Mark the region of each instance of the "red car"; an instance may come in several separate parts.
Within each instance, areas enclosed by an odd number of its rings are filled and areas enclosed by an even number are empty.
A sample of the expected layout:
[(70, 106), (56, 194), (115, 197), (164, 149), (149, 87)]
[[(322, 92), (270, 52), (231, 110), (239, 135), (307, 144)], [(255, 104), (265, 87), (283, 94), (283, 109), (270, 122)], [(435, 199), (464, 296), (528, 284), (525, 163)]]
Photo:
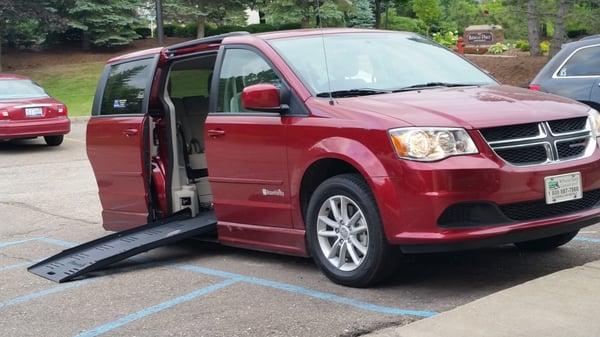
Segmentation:
[(291, 31), (251, 35), (238, 32), (125, 55), (109, 60), (99, 85), (87, 131), (87, 152), (98, 182), (105, 229), (119, 232), (191, 207), (194, 216), (213, 208), (218, 220), (218, 240), (223, 244), (294, 255), (311, 256), (330, 280), (350, 286), (370, 286), (391, 273), (400, 253), (438, 252), (512, 243), (523, 249), (547, 249), (564, 245), (582, 228), (600, 220), (600, 155), (597, 138), (600, 134), (600, 115), (595, 110), (571, 100), (501, 84), (462, 57), (416, 34), (371, 30), (332, 29)]
[(63, 142), (63, 138), (70, 130), (70, 121), (67, 115), (67, 107), (62, 103), (47, 94), (44, 89), (30, 79), (19, 75), (0, 73), (0, 141), (25, 138), (34, 138), (42, 135), (49, 146), (58, 146)]

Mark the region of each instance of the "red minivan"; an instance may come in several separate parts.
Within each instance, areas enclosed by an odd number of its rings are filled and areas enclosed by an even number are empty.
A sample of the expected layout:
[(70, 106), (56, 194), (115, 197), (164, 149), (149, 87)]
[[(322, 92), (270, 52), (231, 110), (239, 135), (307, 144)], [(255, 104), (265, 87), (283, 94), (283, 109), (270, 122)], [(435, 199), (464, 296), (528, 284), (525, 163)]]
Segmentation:
[(100, 81), (87, 131), (87, 152), (97, 179), (105, 229), (115, 231), (133, 228), (189, 207), (194, 217), (209, 209), (217, 214), (219, 243), (293, 255), (310, 256), (331, 280), (349, 286), (370, 286), (392, 272), (400, 254), (449, 251), (512, 243), (523, 249), (551, 249), (567, 243), (583, 227), (596, 223), (600, 217), (600, 153), (597, 139), (600, 134), (600, 113), (570, 99), (502, 85), (464, 58), (417, 34), (370, 30), (332, 29), (287, 31), (262, 34), (233, 33), (130, 54), (109, 60)]

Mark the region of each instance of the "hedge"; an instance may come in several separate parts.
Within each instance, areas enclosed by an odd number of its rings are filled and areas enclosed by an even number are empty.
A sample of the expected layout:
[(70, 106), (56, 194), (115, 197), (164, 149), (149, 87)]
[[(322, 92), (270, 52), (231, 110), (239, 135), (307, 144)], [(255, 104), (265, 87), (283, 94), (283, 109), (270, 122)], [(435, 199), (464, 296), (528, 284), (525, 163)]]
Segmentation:
[[(257, 33), (275, 31), (301, 28), (300, 23), (278, 25), (277, 26), (264, 23), (262, 24), (253, 24), (246, 26), (239, 26), (227, 25), (221, 26), (205, 25), (205, 36), (211, 36), (233, 32), (238, 31), (246, 31), (250, 33)], [(197, 28), (197, 24), (192, 24), (185, 25), (169, 24), (164, 25), (164, 31), (165, 35), (171, 37), (192, 38), (196, 37)]]

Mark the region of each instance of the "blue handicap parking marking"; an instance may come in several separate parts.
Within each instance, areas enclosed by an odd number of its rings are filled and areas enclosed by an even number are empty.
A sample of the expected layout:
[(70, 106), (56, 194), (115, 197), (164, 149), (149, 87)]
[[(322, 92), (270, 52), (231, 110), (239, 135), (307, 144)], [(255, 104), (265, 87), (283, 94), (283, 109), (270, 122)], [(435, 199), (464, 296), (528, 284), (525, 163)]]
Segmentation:
[(594, 243), (600, 244), (600, 239), (593, 238), (580, 236), (576, 236), (573, 240), (585, 242)]
[(116, 320), (88, 330), (76, 335), (76, 337), (95, 337), (130, 323), (148, 316), (162, 311), (172, 307), (211, 293), (231, 285), (239, 281), (236, 279), (227, 279), (218, 283), (198, 289), (189, 293), (166, 301), (161, 303), (124, 316)]
[(4, 266), (0, 266), (0, 272), (9, 270), (19, 268), (25, 267), (29, 265), (31, 263), (27, 262), (22, 262), (24, 263), (20, 263)]
[(0, 249), (12, 246), (17, 245), (28, 242), (33, 241), (40, 239), (41, 238), (36, 237), (34, 238), (29, 238), (11, 241), (1, 241), (0, 244)]
[(303, 287), (285, 283), (264, 279), (227, 272), (188, 264), (178, 265), (177, 268), (188, 271), (214, 276), (230, 278), (236, 278), (243, 282), (263, 286), (280, 290), (299, 294), (327, 301), (345, 305), (368, 311), (384, 314), (393, 315), (408, 315), (420, 317), (430, 317), (438, 314), (437, 312), (402, 309), (400, 308), (383, 306), (362, 301), (330, 293), (318, 291)]
[(50, 295), (65, 291), (70, 289), (77, 288), (91, 282), (93, 280), (84, 280), (82, 281), (74, 282), (63, 284), (46, 289), (17, 297), (7, 301), (0, 303), (0, 310), (4, 309), (4, 308), (23, 303)]

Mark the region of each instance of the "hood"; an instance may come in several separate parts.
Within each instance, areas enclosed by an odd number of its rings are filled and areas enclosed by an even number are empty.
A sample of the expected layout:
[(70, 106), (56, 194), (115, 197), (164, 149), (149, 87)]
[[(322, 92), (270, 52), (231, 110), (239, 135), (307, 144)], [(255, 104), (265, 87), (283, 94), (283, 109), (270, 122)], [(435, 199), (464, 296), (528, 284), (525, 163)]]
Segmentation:
[(519, 124), (569, 118), (581, 116), (587, 116), (588, 107), (572, 100), (553, 95), (510, 86), (498, 85), (475, 87), (438, 88), (404, 92), (339, 99), (337, 101), (340, 108), (358, 113), (377, 114), (392, 118), (412, 126), (451, 127), (460, 127), (470, 129), (476, 129), (495, 126)]

